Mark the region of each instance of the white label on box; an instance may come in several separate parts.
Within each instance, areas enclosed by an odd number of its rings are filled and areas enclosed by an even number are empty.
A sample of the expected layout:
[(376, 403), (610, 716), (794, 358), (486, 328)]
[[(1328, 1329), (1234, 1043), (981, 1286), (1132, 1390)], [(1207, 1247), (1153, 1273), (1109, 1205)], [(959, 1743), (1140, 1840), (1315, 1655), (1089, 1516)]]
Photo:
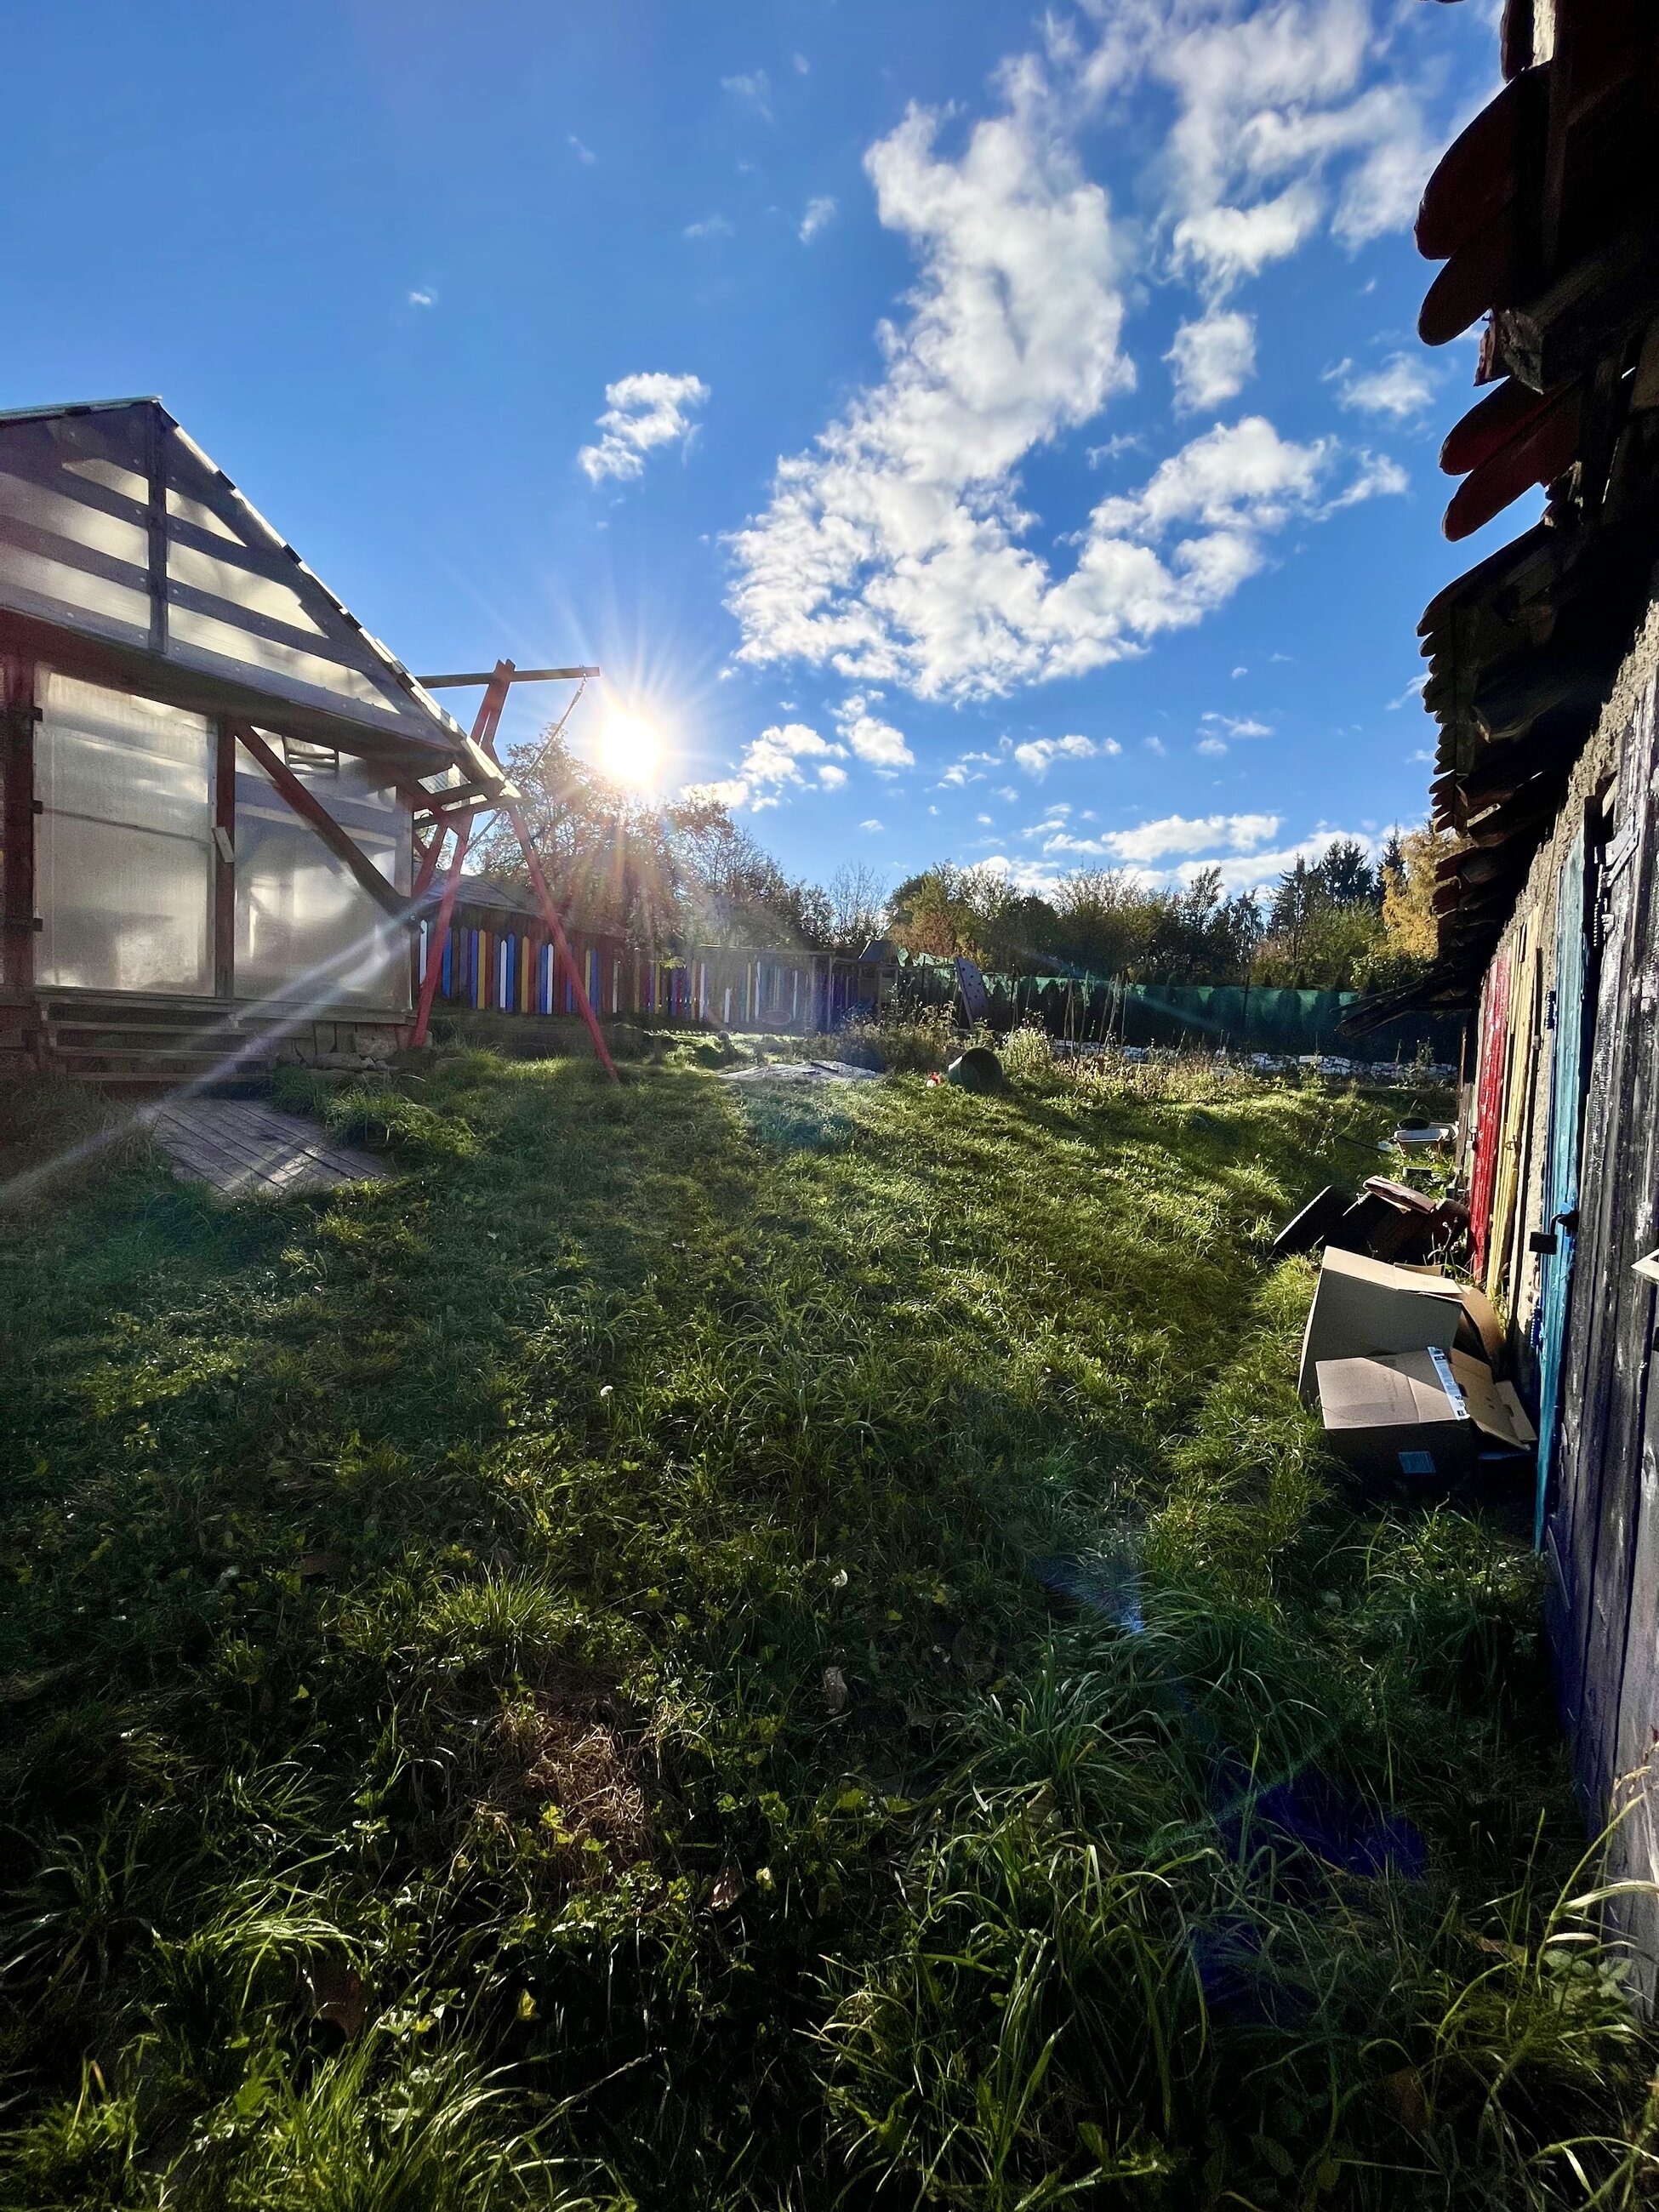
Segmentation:
[(1465, 1395), (1452, 1370), (1445, 1353), (1440, 1348), (1431, 1346), (1429, 1352), (1455, 1415), (1459, 1419), (1471, 1419)]

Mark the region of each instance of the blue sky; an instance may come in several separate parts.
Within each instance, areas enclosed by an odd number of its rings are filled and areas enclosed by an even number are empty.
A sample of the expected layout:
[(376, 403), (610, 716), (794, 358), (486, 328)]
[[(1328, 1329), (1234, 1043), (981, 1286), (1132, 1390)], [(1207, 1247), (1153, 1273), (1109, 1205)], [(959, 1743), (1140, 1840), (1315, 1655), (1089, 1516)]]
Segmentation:
[[(1532, 517), (1528, 501), (1463, 548), (1441, 541), (1438, 441), (1469, 401), (1470, 343), (1426, 355), (1413, 331), (1426, 277), (1408, 223), (1432, 159), (1494, 86), (1493, 10), (1407, 0), (1095, 0), (1054, 8), (871, 0), (551, 7), (419, 0), (275, 9), (81, 1), (10, 11), (8, 191), (0, 246), (5, 405), (155, 392), (363, 620), (414, 668), (592, 659), (669, 742), (668, 787), (711, 782), (793, 872), (993, 859), (1037, 883), (1079, 866), (1131, 865), (1173, 880), (1213, 860), (1237, 884), (1269, 877), (1299, 845), (1421, 817), (1432, 732), (1414, 697), (1416, 617), (1439, 584)], [(522, 694), (508, 731), (526, 733), (546, 699)], [(573, 727), (595, 744), (604, 706), (591, 700)]]

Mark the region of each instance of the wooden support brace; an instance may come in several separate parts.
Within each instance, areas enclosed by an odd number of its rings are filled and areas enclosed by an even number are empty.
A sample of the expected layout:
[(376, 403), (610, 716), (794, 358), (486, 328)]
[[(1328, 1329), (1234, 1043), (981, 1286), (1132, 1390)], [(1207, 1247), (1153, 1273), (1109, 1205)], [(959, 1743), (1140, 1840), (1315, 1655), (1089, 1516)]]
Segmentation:
[(571, 980), (576, 1001), (599, 1060), (613, 1083), (620, 1080), (563, 931), (538, 853), (523, 816), (517, 805), (510, 803), (506, 809), (524, 854), (537, 900), (556, 949), (556, 963), (562, 965)]
[[(410, 1044), (416, 1048), (426, 1042), (432, 1006), (438, 985), (457, 892), (470, 835), (471, 821), (464, 821), (458, 829), (455, 854), (439, 902), (434, 926), (429, 935), (426, 969), (418, 996), (416, 1016), (410, 1035)], [(434, 864), (446, 834), (441, 828), (434, 835), (428, 858)]]
[(324, 843), (349, 870), (382, 910), (398, 921), (408, 919), (406, 902), (393, 884), (376, 869), (351, 837), (251, 726), (238, 725), (234, 734), (266, 774), (290, 808), (314, 830)]
[(22, 997), (33, 984), (35, 945), (35, 785), (36, 670), (33, 662), (21, 659), (9, 661), (0, 672), (4, 689), (4, 710), (0, 718), (0, 790), (3, 790), (3, 817), (0, 821), (0, 880), (3, 884), (3, 928), (0, 930), (0, 987)]
[(228, 1000), (234, 996), (235, 903), (235, 734), (230, 725), (221, 720), (216, 738), (214, 854), (212, 876), (214, 918), (213, 938), (216, 997)]

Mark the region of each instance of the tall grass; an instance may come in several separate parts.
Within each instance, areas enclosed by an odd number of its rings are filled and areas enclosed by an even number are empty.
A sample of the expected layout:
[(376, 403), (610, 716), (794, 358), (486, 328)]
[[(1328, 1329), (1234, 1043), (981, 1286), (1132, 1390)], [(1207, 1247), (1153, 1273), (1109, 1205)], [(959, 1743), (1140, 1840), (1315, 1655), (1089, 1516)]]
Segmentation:
[(584, 1066), (441, 1054), (391, 1085), (321, 1086), (313, 1100), (393, 1166), (385, 1183), (234, 1207), (171, 1180), (145, 1151), (110, 1158), (2, 1243), (0, 1805), (9, 1844), (0, 1945), (0, 2043), (10, 2081), (0, 2203), (19, 2207), (871, 2204), (1617, 2205), (1652, 2188), (1654, 2063), (1554, 1744), (1524, 1514), (1368, 1508), (1345, 1492), (1292, 1387), (1309, 1270), (1262, 1264), (1269, 1228), (1391, 1124), (1395, 1109), (1321, 1087), (1138, 1090), (1032, 1066), (994, 1098), (900, 1077), (834, 1091), (718, 1084), (690, 1046), (606, 1087)]

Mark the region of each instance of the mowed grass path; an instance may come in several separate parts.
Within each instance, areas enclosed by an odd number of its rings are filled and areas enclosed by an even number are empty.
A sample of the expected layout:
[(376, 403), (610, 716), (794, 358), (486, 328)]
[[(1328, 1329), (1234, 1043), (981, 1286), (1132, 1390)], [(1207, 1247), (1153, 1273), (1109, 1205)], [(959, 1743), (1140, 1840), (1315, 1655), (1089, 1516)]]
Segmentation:
[[(981, 1099), (906, 1079), (825, 1092), (724, 1085), (685, 1058), (604, 1087), (588, 1066), (452, 1057), (393, 1091), (336, 1097), (337, 1123), (389, 1147), (390, 1182), (275, 1206), (224, 1206), (129, 1148), (3, 1218), (1, 1809), (10, 1827), (0, 2024), (12, 2092), (0, 2201), (17, 2207), (241, 2206), (423, 2212), (523, 2202), (639, 2205), (1512, 2204), (1626, 2201), (1653, 2057), (1578, 1907), (1554, 1908), (1583, 1848), (1553, 1747), (1531, 1561), (1487, 1519), (1345, 1503), (1292, 1387), (1309, 1270), (1263, 1266), (1270, 1226), (1325, 1180), (1352, 1180), (1394, 1109), (1296, 1090), (1199, 1105), (1045, 1090)], [(64, 1101), (15, 1092), (3, 1176), (63, 1136)]]

